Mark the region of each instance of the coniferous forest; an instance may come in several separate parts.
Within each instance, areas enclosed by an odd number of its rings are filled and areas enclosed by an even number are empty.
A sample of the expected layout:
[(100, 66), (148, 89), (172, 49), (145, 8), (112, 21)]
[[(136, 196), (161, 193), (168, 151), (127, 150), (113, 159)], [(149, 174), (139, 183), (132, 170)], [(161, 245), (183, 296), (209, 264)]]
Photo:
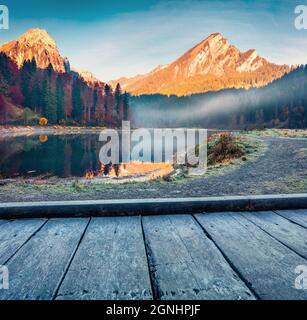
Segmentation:
[(5, 124), (9, 123), (26, 125), (37, 124), (39, 118), (42, 117), (46, 118), (49, 124), (74, 125), (103, 125), (116, 126), (120, 124), (122, 120), (128, 120), (130, 116), (129, 105), (129, 98), (128, 94), (122, 91), (120, 85), (116, 86), (115, 90), (108, 85), (100, 82), (91, 85), (82, 80), (75, 72), (70, 71), (69, 65), (66, 65), (66, 73), (58, 73), (54, 71), (51, 64), (47, 69), (39, 69), (36, 64), (35, 60), (25, 62), (23, 66), (19, 69), (15, 63), (4, 54), (0, 54), (0, 123)]
[(56, 73), (50, 64), (47, 69), (39, 69), (34, 60), (25, 62), (22, 68), (18, 69), (17, 65), (4, 54), (0, 54), (0, 124), (21, 124), (26, 125), (37, 124), (40, 117), (46, 118), (49, 124), (74, 125), (102, 125), (115, 126), (120, 125), (121, 121), (132, 118), (133, 126), (138, 127), (200, 127), (226, 129), (243, 129), (273, 127), (288, 128), (307, 128), (307, 66), (301, 66), (286, 74), (281, 78), (262, 88), (244, 89), (226, 89), (220, 91), (181, 97), (160, 95), (151, 95), (131, 96), (122, 90), (119, 84), (114, 89), (110, 86), (101, 82), (93, 84), (88, 84), (75, 73), (70, 70), (69, 64), (65, 73)]
[(229, 89), (201, 94), (197, 94), (183, 97), (158, 95), (145, 95), (131, 98), (131, 102), (134, 126), (144, 125), (151, 127), (199, 127), (225, 129), (245, 129), (270, 127), (283, 128), (307, 128), (307, 65), (297, 68), (263, 88), (256, 88), (247, 90), (243, 89)]

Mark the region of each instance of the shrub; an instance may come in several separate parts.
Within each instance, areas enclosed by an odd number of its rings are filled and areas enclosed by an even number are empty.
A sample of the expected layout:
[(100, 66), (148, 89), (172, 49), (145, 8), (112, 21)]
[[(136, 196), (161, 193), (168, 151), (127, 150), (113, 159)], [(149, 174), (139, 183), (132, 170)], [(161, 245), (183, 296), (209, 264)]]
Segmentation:
[(48, 119), (47, 119), (43, 117), (41, 118), (39, 118), (39, 125), (46, 126), (48, 123)]
[(48, 136), (46, 135), (40, 135), (39, 137), (39, 141), (42, 143), (44, 143), (48, 141)]
[(224, 133), (220, 134), (214, 135), (209, 138), (208, 149), (208, 165), (212, 165), (233, 159), (242, 157), (245, 153), (240, 143), (238, 143), (237, 138), (232, 135), (228, 133)]

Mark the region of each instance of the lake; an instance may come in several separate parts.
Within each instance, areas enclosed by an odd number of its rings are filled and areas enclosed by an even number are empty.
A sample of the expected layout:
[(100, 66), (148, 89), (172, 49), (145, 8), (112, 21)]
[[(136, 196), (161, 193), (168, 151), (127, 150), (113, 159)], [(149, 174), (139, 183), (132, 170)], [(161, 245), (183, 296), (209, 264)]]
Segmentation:
[(75, 177), (83, 177), (88, 179), (92, 179), (96, 177), (121, 177), (134, 176), (142, 174), (151, 174), (153, 178), (169, 174), (173, 169), (171, 165), (167, 163), (164, 151), (163, 158), (163, 162), (155, 163), (153, 157), (145, 159), (141, 162), (136, 158), (132, 158), (130, 162), (117, 165), (106, 165), (100, 162), (99, 155), (100, 150), (105, 143), (99, 140), (99, 134), (43, 134), (39, 135), (33, 135), (9, 137), (0, 137), (0, 178), (3, 179), (39, 177), (46, 178), (54, 176), (62, 178)]
[[(169, 162), (173, 162), (175, 153), (184, 154), (186, 150), (195, 150), (195, 146), (199, 143), (200, 131), (196, 129), (175, 129), (182, 134), (180, 141), (184, 141), (184, 145), (172, 137), (172, 129), (163, 129), (168, 142), (163, 138), (157, 148), (157, 135), (158, 129), (128, 131), (129, 141), (131, 132), (137, 142), (131, 142), (131, 151), (142, 140), (147, 150), (133, 154), (125, 161), (120, 157), (117, 165), (108, 164), (109, 162), (101, 163), (99, 156), (101, 149), (107, 142), (99, 141), (99, 131), (68, 132), (58, 131), (34, 131), (27, 134), (17, 135), (12, 132), (6, 135), (0, 135), (0, 179), (6, 179), (40, 177), (40, 178), (57, 177), (61, 178), (76, 177), (90, 179), (98, 177), (125, 177), (141, 175), (150, 175), (154, 178), (166, 175), (173, 171), (173, 167)], [(119, 131), (119, 149), (120, 156), (122, 151), (122, 140), (126, 131)], [(142, 137), (140, 141), (137, 132), (144, 133), (148, 135), (147, 140), (141, 133)], [(155, 157), (154, 151), (158, 149), (161, 156)], [(208, 135), (217, 132), (216, 130), (209, 130)], [(207, 130), (204, 135), (207, 136)]]

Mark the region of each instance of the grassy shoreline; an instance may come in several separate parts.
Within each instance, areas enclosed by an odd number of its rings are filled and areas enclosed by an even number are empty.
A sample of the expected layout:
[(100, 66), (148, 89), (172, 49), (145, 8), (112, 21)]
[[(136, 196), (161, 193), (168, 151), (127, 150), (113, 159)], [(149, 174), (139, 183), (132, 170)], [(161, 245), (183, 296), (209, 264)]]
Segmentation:
[(0, 187), (2, 190), (7, 189), (7, 191), (14, 189), (17, 194), (32, 193), (36, 193), (41, 191), (59, 194), (64, 193), (83, 193), (96, 191), (98, 192), (107, 189), (120, 189), (130, 185), (140, 185), (146, 183), (156, 184), (154, 182), (163, 183), (168, 183), (173, 182), (178, 184), (197, 179), (203, 179), (212, 176), (222, 175), (243, 165), (257, 159), (265, 152), (265, 145), (259, 138), (251, 137), (244, 135), (240, 135), (234, 139), (243, 151), (238, 157), (226, 158), (218, 163), (210, 164), (206, 173), (198, 175), (189, 175), (189, 170), (186, 166), (175, 167), (173, 173), (167, 175), (156, 179), (150, 179), (145, 176), (122, 178), (105, 178), (88, 180), (84, 178), (63, 178), (51, 177), (47, 179), (35, 178), (20, 178), (4, 180), (0, 180)]
[[(33, 178), (27, 179), (23, 178), (0, 180), (0, 188), (2, 191), (13, 192), (22, 196), (22, 194), (31, 193), (35, 194), (39, 192), (59, 194), (98, 192), (109, 189), (123, 189), (129, 186), (135, 186), (147, 183), (153, 184), (158, 183), (174, 183), (179, 185), (196, 179), (205, 179), (214, 176), (222, 176), (248, 163), (255, 161), (265, 154), (267, 147), (262, 138), (273, 137), (282, 137), (301, 138), (307, 136), (307, 130), (290, 130), (269, 129), (265, 130), (255, 130), (246, 132), (242, 132), (235, 137), (237, 143), (242, 151), (237, 157), (227, 158), (209, 165), (206, 173), (198, 176), (192, 176), (188, 174), (188, 168), (184, 167), (177, 167), (172, 174), (154, 180), (150, 180), (143, 176), (135, 178), (109, 178), (89, 180), (82, 178), (62, 178), (52, 177), (47, 179)], [(38, 134), (42, 134), (36, 130), (44, 130), (48, 129), (51, 133), (56, 132), (63, 135), (63, 131), (74, 134), (82, 132), (87, 133), (98, 132), (103, 127), (47, 127), (22, 127), (18, 133), (22, 133), (24, 128), (30, 132), (34, 131)], [(3, 128), (0, 127), (0, 135)]]
[(127, 199), (165, 197), (188, 197), (259, 194), (294, 193), (302, 193), (307, 192), (307, 169), (306, 165), (307, 153), (307, 139), (288, 139), (263, 137), (242, 133), (241, 136), (248, 151), (247, 155), (210, 166), (205, 175), (197, 176), (182, 176), (175, 179), (163, 179), (148, 181), (122, 181), (122, 183), (96, 183), (92, 181), (81, 182), (80, 179), (71, 178), (70, 181), (54, 177), (50, 179), (41, 181), (17, 180), (0, 184), (0, 196), (3, 202), (28, 201), (39, 201), (43, 200), (50, 201), (64, 200), (115, 199), (123, 198)]

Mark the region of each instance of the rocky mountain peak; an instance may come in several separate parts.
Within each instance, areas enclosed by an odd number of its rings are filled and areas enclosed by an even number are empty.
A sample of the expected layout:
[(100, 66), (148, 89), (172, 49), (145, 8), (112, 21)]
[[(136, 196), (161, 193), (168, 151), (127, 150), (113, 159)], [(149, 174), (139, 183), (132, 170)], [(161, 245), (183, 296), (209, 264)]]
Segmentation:
[(26, 33), (19, 37), (16, 41), (20, 43), (27, 43), (31, 46), (38, 44), (46, 46), (49, 46), (53, 48), (57, 48), (57, 46), (55, 40), (50, 36), (46, 30), (42, 29), (31, 29), (26, 32)]
[(46, 68), (51, 64), (54, 70), (61, 73), (65, 72), (65, 63), (64, 59), (60, 54), (57, 48), (55, 40), (50, 36), (46, 30), (40, 29), (29, 29), (26, 33), (22, 35), (16, 40), (5, 44), (0, 47), (0, 52), (4, 53), (12, 59), (20, 67), (25, 63), (23, 62), (34, 59), (38, 67), (42, 69)]
[(139, 95), (144, 94), (165, 94), (186, 95), (230, 88), (247, 88), (266, 85), (275, 79), (281, 77), (284, 73), (289, 71), (289, 66), (280, 66), (269, 62), (258, 55), (256, 49), (251, 49), (245, 52), (241, 52), (238, 48), (230, 44), (228, 40), (223, 37), (222, 34), (217, 32), (210, 35), (185, 53), (175, 61), (162, 67), (160, 66), (147, 74), (143, 75), (139, 75), (130, 79), (121, 79), (110, 82), (113, 84), (117, 82), (121, 83), (123, 88), (133, 94)]

